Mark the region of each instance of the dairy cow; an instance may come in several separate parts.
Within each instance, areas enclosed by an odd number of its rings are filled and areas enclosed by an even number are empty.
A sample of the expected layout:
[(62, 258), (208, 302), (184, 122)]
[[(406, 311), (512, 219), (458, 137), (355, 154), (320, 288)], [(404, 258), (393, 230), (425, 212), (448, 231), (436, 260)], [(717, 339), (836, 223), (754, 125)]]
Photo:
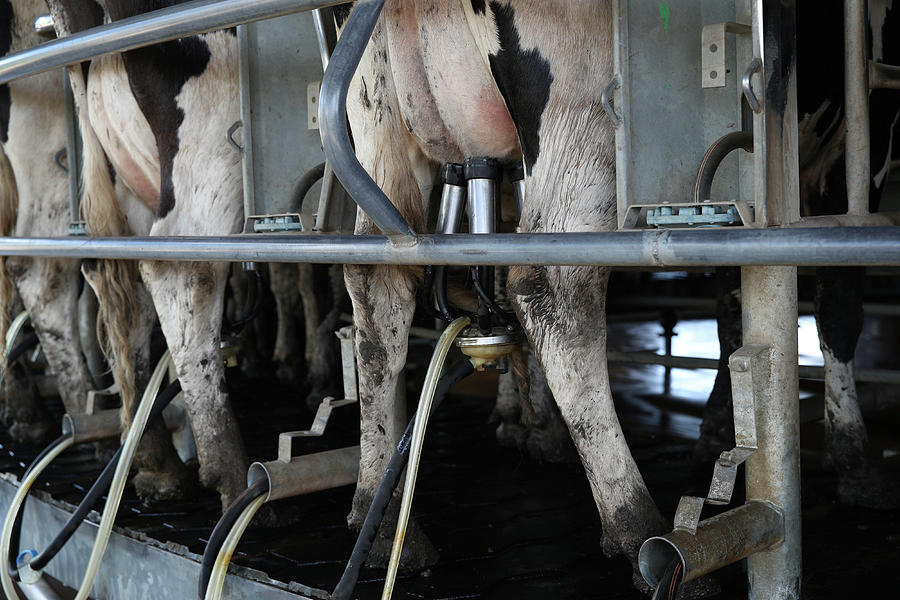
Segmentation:
[[(461, 162), (467, 157), (489, 157), (504, 161), (525, 160), (528, 197), (519, 225), (526, 232), (611, 231), (616, 227), (614, 126), (601, 108), (601, 94), (612, 75), (612, 15), (609, 1), (419, 1), (389, 0), (350, 87), (348, 109), (357, 155), (365, 168), (417, 231), (424, 231), (424, 207), (442, 162)], [(643, 539), (667, 529), (629, 452), (614, 409), (604, 357), (606, 350), (605, 300), (609, 269), (600, 267), (515, 267), (509, 273), (508, 295), (547, 375), (548, 382), (581, 457), (603, 524), (605, 550), (634, 558)], [(359, 526), (403, 428), (405, 413), (394, 401), (394, 391), (404, 364), (419, 272), (413, 268), (389, 266), (347, 266), (344, 275), (353, 304), (357, 338), (362, 429), (360, 474), (349, 522)], [(432, 549), (414, 523), (407, 534), (406, 554), (409, 566), (432, 560)], [(363, 214), (358, 215), (356, 233), (375, 233), (375, 225)], [(385, 558), (389, 541), (385, 536), (376, 543), (375, 558)], [(335, 10), (341, 25), (352, 7)]]

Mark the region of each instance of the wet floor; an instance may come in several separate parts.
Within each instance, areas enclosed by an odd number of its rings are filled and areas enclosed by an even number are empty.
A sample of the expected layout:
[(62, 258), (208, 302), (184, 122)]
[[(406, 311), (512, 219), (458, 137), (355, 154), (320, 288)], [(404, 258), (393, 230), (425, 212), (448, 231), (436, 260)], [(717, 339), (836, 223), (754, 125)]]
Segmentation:
[[(579, 464), (538, 464), (520, 453), (497, 445), (489, 418), (496, 377), (485, 374), (463, 386), (437, 413), (429, 430), (414, 511), (442, 556), (439, 563), (426, 571), (402, 575), (394, 598), (427, 599), (490, 598), (641, 598), (632, 586), (630, 565), (623, 559), (606, 559), (601, 551), (601, 527), (583, 471)], [(894, 564), (900, 553), (900, 512), (849, 509), (836, 504), (835, 480), (821, 464), (821, 383), (804, 382), (805, 423), (803, 427), (804, 598), (842, 599), (868, 589), (887, 589), (898, 582)], [(695, 465), (691, 459), (692, 444), (698, 433), (703, 404), (713, 384), (714, 371), (672, 369), (670, 390), (665, 394), (663, 367), (615, 365), (612, 369), (614, 393), (629, 443), (656, 502), (670, 518), (681, 494), (705, 492), (713, 465)], [(328, 590), (336, 583), (355, 540), (343, 525), (353, 490), (347, 488), (279, 502), (278, 511), (284, 522), (277, 527), (250, 527), (233, 562), (267, 572), (273, 578)], [(196, 500), (144, 507), (129, 489), (117, 523), (160, 540), (175, 542), (201, 554), (212, 527), (216, 498), (206, 493)], [(308, 426), (309, 416), (300, 410), (301, 400), (286, 390), (268, 390), (261, 399), (258, 384), (235, 377), (230, 383), (251, 456), (265, 461), (274, 458), (277, 431)], [(62, 500), (77, 503), (99, 469), (88, 451), (75, 450), (62, 458), (39, 487)], [(889, 406), (868, 415), (879, 455), (888, 457), (883, 465), (900, 478), (900, 411)], [(654, 321), (615, 321), (609, 326), (612, 349), (663, 351), (662, 327)], [(714, 321), (686, 320), (678, 323), (672, 349), (675, 355), (718, 358)], [(308, 441), (303, 453), (352, 444), (357, 433), (353, 409), (340, 409), (325, 438)], [(867, 324), (859, 362), (883, 367), (886, 337), (895, 340), (895, 323)], [(22, 472), (38, 448), (12, 448), (4, 431), (0, 433), (0, 471)], [(799, 324), (802, 364), (821, 364), (812, 318), (803, 318)], [(384, 571), (364, 568), (357, 592), (361, 600), (380, 598)], [(740, 565), (723, 575), (721, 599), (734, 600), (747, 597)]]

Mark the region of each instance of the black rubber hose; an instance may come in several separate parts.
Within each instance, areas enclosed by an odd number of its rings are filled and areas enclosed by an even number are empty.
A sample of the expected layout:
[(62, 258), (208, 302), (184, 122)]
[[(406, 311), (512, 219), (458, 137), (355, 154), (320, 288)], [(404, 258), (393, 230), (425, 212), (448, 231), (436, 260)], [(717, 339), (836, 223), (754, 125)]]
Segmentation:
[[(29, 563), (33, 570), (41, 570), (54, 558), (67, 542), (108, 489), (114, 476), (122, 451), (121, 445), (117, 451), (84, 497), (63, 528), (46, 548)], [(175, 380), (159, 393), (154, 401), (149, 418), (148, 424), (161, 416), (163, 411), (181, 390), (181, 384), (179, 380)], [(19, 547), (16, 543), (12, 548)]]
[[(370, 506), (347, 565), (331, 596), (331, 600), (349, 600), (356, 584), (361, 568), (367, 560), (376, 536), (394, 492), (407, 463), (415, 416), (413, 415), (390, 461)], [(473, 373), (475, 368), (469, 360), (463, 360), (446, 370), (437, 384), (431, 410), (433, 414), (453, 386)]]
[(302, 175), (300, 179), (296, 182), (292, 190), (290, 202), (288, 210), (289, 213), (300, 213), (306, 196), (315, 184), (324, 177), (326, 164), (323, 162), (312, 168)]
[[(8, 571), (14, 581), (19, 581), (17, 561), (25, 502), (23, 502), (18, 512), (15, 516), (11, 533), (11, 539), (7, 559), (7, 565)], [(26, 471), (22, 479), (24, 480), (33, 470), (37, 464), (47, 456), (51, 452), (71, 437), (71, 434), (65, 434), (56, 439), (41, 452), (32, 462)]]
[(248, 286), (245, 310), (244, 315), (234, 322), (230, 324), (230, 329), (235, 333), (257, 316), (261, 307), (264, 294), (264, 283), (262, 275), (259, 270), (255, 270), (255, 285)]
[(651, 600), (675, 600), (678, 596), (683, 576), (683, 564), (679, 558), (672, 561), (667, 567), (655, 590)]
[(472, 266), (473, 271), (472, 278), (473, 286), (477, 293), (479, 298), (486, 308), (499, 319), (504, 324), (510, 324), (513, 320), (512, 316), (508, 313), (494, 301), (486, 291), (482, 285), (480, 267)]
[(226, 539), (239, 517), (250, 504), (269, 490), (269, 483), (268, 478), (262, 478), (257, 481), (238, 496), (225, 511), (214, 528), (207, 544), (202, 558), (198, 594), (200, 600), (204, 600), (216, 559)]
[(36, 334), (30, 334), (10, 350), (7, 356), (7, 363), (12, 363), (19, 359), (19, 358), (38, 344), (39, 340)]
[(734, 150), (741, 148), (748, 152), (753, 152), (753, 134), (745, 131), (731, 132), (720, 138), (707, 150), (700, 164), (692, 193), (692, 202), (697, 203), (710, 199), (712, 183), (718, 168), (724, 158)]
[(435, 288), (435, 300), (442, 319), (449, 322), (453, 320), (453, 313), (451, 310), (447, 295), (448, 275), (447, 270), (447, 266), (443, 265), (435, 267), (435, 280), (434, 284)]

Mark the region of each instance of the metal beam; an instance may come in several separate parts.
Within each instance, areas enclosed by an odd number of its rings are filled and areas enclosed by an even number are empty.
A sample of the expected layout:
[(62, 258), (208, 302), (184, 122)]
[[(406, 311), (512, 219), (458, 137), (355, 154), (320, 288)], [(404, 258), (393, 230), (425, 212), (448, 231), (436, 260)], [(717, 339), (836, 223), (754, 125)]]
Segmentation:
[(384, 4), (384, 0), (362, 0), (357, 2), (345, 26), (330, 60), (322, 82), (320, 93), (319, 112), (320, 131), (324, 150), (329, 164), (346, 191), (381, 231), (390, 236), (412, 237), (416, 235), (404, 218), (362, 166), (356, 156), (348, 133), (346, 104), (349, 86), (371, 37)]
[(845, 75), (844, 82), (846, 126), (845, 147), (846, 156), (845, 165), (849, 215), (864, 215), (869, 212), (870, 162), (870, 128), (869, 105), (869, 63), (867, 55), (866, 34), (867, 27), (866, 10), (867, 2), (860, 0), (844, 0), (844, 33)]
[(682, 230), (573, 233), (423, 235), (399, 243), (385, 236), (320, 235), (312, 234), (268, 235), (243, 235), (215, 237), (27, 238), (0, 237), (0, 255), (81, 258), (108, 258), (187, 261), (268, 262), (304, 262), (330, 264), (481, 265), (595, 265), (661, 268), (736, 265), (865, 266), (900, 266), (900, 227), (843, 227), (839, 228)]
[(124, 51), (192, 35), (231, 27), (241, 24), (339, 4), (341, 0), (194, 0), (94, 28), (8, 55), (0, 61), (0, 84), (22, 77), (78, 63), (107, 54)]

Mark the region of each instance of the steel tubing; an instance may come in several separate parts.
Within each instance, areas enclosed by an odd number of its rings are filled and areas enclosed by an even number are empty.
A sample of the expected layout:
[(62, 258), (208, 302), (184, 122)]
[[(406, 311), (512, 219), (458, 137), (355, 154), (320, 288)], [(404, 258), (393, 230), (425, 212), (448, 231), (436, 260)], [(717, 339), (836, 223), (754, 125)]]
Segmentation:
[(749, 596), (750, 600), (799, 600), (802, 570), (801, 565), (800, 447), (798, 366), (797, 303), (797, 270), (794, 266), (742, 267), (741, 279), (743, 322), (743, 343), (769, 346), (771, 354), (771, 367), (767, 383), (755, 398), (758, 450), (746, 461), (746, 496), (748, 501), (758, 500), (776, 506), (784, 517), (784, 535), (782, 543), (772, 549), (752, 555), (748, 560)]
[(845, 95), (846, 133), (845, 141), (846, 159), (845, 163), (848, 201), (848, 215), (863, 215), (868, 213), (869, 204), (870, 155), (869, 88), (868, 76), (869, 68), (866, 41), (866, 2), (859, 0), (844, 0), (844, 36), (845, 70), (844, 91)]
[(0, 60), (0, 84), (22, 77), (78, 63), (110, 53), (120, 52), (196, 34), (232, 27), (241, 24), (341, 4), (340, 0), (195, 0), (94, 28), (11, 54)]
[(371, 37), (384, 4), (384, 0), (362, 0), (356, 3), (332, 55), (323, 79), (319, 97), (319, 120), (323, 149), (329, 164), (346, 191), (381, 231), (388, 235), (411, 238), (415, 235), (409, 224), (365, 170), (356, 157), (348, 132), (346, 104), (349, 86)]
[(360, 455), (360, 446), (355, 446), (295, 457), (289, 462), (276, 460), (265, 463), (253, 463), (248, 472), (248, 487), (263, 478), (267, 478), (269, 482), (269, 489), (266, 502), (302, 495), (357, 483)]
[(27, 238), (0, 237), (0, 255), (49, 257), (242, 262), (304, 262), (330, 264), (480, 265), (598, 265), (654, 268), (729, 265), (871, 266), (900, 266), (900, 227), (841, 227), (837, 228), (683, 230), (580, 233), (424, 235), (397, 241), (384, 236), (323, 235), (312, 234), (248, 235), (213, 237)]
[(641, 573), (647, 583), (654, 587), (658, 584), (665, 570), (673, 560), (680, 559), (683, 565), (683, 581), (687, 582), (773, 546), (782, 539), (784, 526), (782, 514), (774, 507), (766, 503), (753, 501), (701, 522), (695, 534), (685, 529), (676, 529), (666, 535), (647, 539), (640, 549), (638, 561)]

